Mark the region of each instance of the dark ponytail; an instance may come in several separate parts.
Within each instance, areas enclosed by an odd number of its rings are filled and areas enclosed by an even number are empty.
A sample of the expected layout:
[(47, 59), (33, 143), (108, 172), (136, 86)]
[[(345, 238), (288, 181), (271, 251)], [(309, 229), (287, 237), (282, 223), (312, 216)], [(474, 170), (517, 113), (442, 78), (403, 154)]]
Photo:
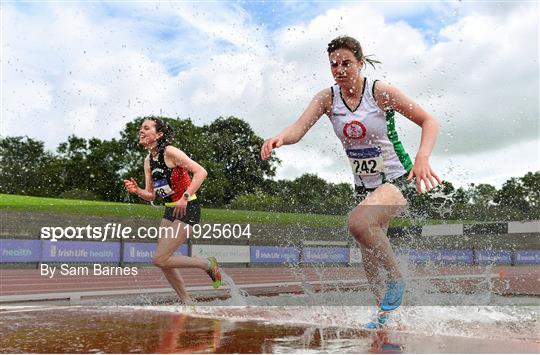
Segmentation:
[(154, 116), (145, 117), (145, 120), (150, 120), (155, 122), (155, 128), (157, 133), (161, 132), (162, 136), (158, 139), (157, 144), (157, 148), (159, 152), (165, 151), (164, 150), (167, 145), (172, 145), (174, 137), (174, 131), (166, 122), (159, 118)]

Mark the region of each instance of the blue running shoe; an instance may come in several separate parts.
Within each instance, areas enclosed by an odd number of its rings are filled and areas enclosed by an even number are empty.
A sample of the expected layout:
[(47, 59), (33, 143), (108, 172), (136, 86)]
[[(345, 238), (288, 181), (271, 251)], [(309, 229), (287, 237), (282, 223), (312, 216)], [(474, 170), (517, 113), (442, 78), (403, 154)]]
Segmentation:
[(389, 281), (386, 283), (387, 287), (386, 293), (380, 308), (383, 311), (390, 311), (394, 310), (400, 306), (402, 302), (403, 297), (406, 284), (404, 280), (399, 280), (395, 281)]
[(375, 330), (382, 329), (385, 327), (387, 320), (388, 322), (390, 312), (384, 311), (379, 311), (375, 320), (370, 322), (365, 325), (366, 330)]

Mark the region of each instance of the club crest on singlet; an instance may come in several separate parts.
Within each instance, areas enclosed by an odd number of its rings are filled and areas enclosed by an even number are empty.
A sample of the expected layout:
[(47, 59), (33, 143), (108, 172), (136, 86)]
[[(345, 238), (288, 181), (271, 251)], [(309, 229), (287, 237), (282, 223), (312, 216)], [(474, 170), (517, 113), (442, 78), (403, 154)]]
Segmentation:
[(346, 123), (343, 128), (343, 135), (349, 139), (363, 139), (366, 135), (367, 131), (365, 125), (360, 122), (356, 120), (352, 120), (352, 121)]

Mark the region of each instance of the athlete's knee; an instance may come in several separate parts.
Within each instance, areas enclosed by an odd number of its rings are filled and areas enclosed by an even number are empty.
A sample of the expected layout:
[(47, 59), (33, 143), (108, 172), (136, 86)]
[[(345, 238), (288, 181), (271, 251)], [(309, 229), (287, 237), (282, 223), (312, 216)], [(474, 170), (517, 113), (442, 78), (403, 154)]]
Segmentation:
[(381, 228), (375, 217), (371, 214), (369, 212), (365, 206), (358, 206), (350, 215), (348, 221), (348, 228), (349, 232), (358, 242), (363, 243), (375, 232), (374, 229), (377, 228)]
[(157, 254), (152, 257), (152, 262), (155, 266), (164, 269), (162, 268), (167, 268), (167, 262), (170, 257), (166, 255), (157, 255)]
[(369, 223), (369, 222), (362, 221), (350, 222), (348, 228), (350, 233), (359, 243), (364, 244), (374, 233), (374, 228), (377, 228), (376, 224)]

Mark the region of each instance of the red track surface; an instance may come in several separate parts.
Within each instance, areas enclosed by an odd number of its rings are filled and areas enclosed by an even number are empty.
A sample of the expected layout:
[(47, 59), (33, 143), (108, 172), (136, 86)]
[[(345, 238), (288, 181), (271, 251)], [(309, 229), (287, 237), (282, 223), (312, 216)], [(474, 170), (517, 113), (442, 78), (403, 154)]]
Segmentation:
[[(329, 350), (341, 352), (373, 352), (384, 353), (397, 348), (401, 351), (423, 353), (539, 353), (538, 338), (519, 338), (496, 334), (482, 339), (385, 331), (373, 333), (358, 329), (320, 329), (312, 326), (267, 324), (252, 321), (233, 323), (219, 319), (193, 318), (181, 313), (130, 311), (103, 312), (89, 308), (84, 311), (77, 307), (59, 308), (44, 308), (38, 312), (32, 312), (32, 307), (28, 310), (4, 310), (0, 313), (7, 321), (0, 338), (0, 352), (61, 353), (87, 353), (91, 352), (120, 353), (134, 352), (145, 353), (182, 352), (251, 353), (271, 353), (275, 347), (292, 351)], [(170, 289), (159, 268), (139, 268), (138, 276), (57, 276), (50, 278), (40, 275), (39, 270), (0, 270), (0, 297), (63, 293), (71, 294), (100, 291), (135, 292), (143, 294), (149, 289)], [(441, 290), (458, 284), (466, 290), (485, 290), (487, 283), (495, 293), (540, 295), (538, 266), (503, 267), (466, 267), (449, 266), (433, 268), (419, 267), (406, 276), (410, 278), (427, 277), (428, 281), (440, 285)], [(284, 292), (301, 292), (301, 288), (295, 285), (281, 286), (301, 281), (314, 283), (316, 289), (331, 283), (353, 286), (365, 283), (364, 271), (359, 267), (297, 268), (225, 268), (224, 270), (240, 288), (247, 288), (250, 294), (266, 295)], [(183, 269), (182, 274), (188, 287), (202, 287), (211, 291), (211, 281), (203, 271), (195, 269)]]
[(540, 348), (537, 339), (523, 339), (512, 336), (496, 336), (492, 334), (482, 334), (480, 338), (415, 333), (414, 328), (407, 331), (385, 330), (373, 332), (353, 327), (345, 328), (295, 324), (280, 324), (252, 321), (233, 322), (225, 317), (206, 318), (189, 316), (180, 312), (166, 312), (117, 308), (111, 309), (66, 307), (57, 309), (50, 308), (35, 312), (30, 309), (4, 312), (2, 316), (6, 319), (0, 339), (0, 352), (5, 353), (195, 353), (347, 353), (526, 353), (537, 354)]
[[(95, 276), (91, 274), (87, 276), (59, 276), (59, 269), (53, 278), (41, 276), (39, 270), (35, 269), (15, 270), (0, 270), (0, 296), (69, 292), (101, 291), (118, 290), (140, 290), (144, 294), (144, 289), (155, 288), (167, 288), (169, 285), (159, 269), (152, 267), (138, 268), (138, 276)], [(493, 282), (493, 288), (497, 293), (506, 294), (517, 294), (540, 295), (539, 270), (537, 266), (496, 267), (465, 266), (437, 267), (436, 274), (433, 268), (418, 267), (412, 277), (433, 277), (433, 282), (441, 286), (458, 283), (462, 286), (473, 288), (478, 284), (479, 275), (485, 275), (485, 280), (491, 278)], [(273, 268), (223, 268), (240, 288), (244, 285), (256, 286), (261, 283), (260, 294), (274, 293), (277, 286), (261, 285), (270, 283), (275, 284), (304, 281), (316, 284), (343, 281), (346, 286), (357, 280), (359, 284), (365, 283), (364, 271), (360, 267), (295, 268), (277, 267)], [(199, 286), (211, 286), (210, 280), (203, 271), (196, 269), (183, 269), (181, 272), (188, 287)]]

